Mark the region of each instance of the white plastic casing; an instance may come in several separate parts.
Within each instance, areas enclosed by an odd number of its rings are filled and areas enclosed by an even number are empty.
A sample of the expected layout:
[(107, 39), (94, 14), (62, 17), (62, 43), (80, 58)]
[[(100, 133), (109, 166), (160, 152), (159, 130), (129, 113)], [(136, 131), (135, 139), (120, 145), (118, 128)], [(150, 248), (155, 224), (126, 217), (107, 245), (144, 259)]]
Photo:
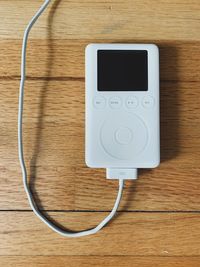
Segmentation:
[[(158, 47), (153, 44), (89, 44), (86, 48), (86, 126), (85, 159), (88, 167), (97, 168), (153, 168), (158, 166), (160, 161), (160, 133), (159, 110), (159, 54)], [(97, 50), (146, 50), (148, 54), (148, 91), (110, 91), (105, 92), (97, 90)]]

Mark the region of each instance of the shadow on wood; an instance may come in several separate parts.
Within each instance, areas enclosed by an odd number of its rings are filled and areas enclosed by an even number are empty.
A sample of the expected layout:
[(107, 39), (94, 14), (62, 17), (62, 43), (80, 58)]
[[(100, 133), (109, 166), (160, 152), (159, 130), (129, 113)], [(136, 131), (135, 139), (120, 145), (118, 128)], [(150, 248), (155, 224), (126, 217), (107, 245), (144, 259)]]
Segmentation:
[[(178, 87), (179, 87), (178, 62), (178, 53), (177, 48), (170, 45), (164, 45), (160, 44), (160, 66), (161, 76), (165, 79), (161, 80), (160, 93), (160, 103), (161, 125), (161, 163), (163, 161), (170, 160), (178, 156), (179, 152), (180, 144), (179, 135), (180, 137), (179, 124), (179, 95), (180, 91)], [(168, 77), (170, 73), (171, 77)]]
[(35, 188), (35, 184), (37, 176), (37, 161), (41, 148), (42, 132), (44, 113), (46, 102), (46, 97), (48, 94), (49, 80), (48, 78), (52, 76), (52, 71), (51, 66), (52, 66), (54, 62), (54, 58), (55, 52), (54, 54), (53, 35), (53, 27), (54, 15), (61, 1), (62, 0), (56, 0), (52, 6), (49, 13), (48, 20), (48, 53), (46, 69), (47, 69), (47, 79), (45, 79), (44, 84), (41, 90), (39, 106), (39, 111), (38, 124), (37, 131), (35, 137), (35, 142), (32, 159), (31, 158), (30, 171), (30, 182), (32, 191), (35, 198), (37, 202), (39, 207), (43, 210), (42, 204)]

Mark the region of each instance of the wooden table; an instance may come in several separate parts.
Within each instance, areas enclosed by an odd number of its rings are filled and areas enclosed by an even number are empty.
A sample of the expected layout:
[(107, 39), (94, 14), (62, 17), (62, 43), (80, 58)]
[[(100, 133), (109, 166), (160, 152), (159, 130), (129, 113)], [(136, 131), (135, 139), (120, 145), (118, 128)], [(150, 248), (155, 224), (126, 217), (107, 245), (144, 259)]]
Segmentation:
[(105, 180), (105, 170), (90, 169), (85, 166), (84, 159), (84, 48), (90, 42), (155, 43), (160, 47), (161, 81), (161, 166), (153, 170), (141, 170), (137, 182), (126, 181), (123, 199), (117, 218), (99, 233), (93, 236), (75, 239), (68, 239), (55, 234), (36, 218), (30, 209), (22, 184), (21, 172), (18, 160), (17, 137), (18, 92), (20, 76), (20, 57), (23, 32), (28, 22), (43, 1), (39, 0), (0, 0), (0, 176), (1, 180), (0, 197), (0, 266), (54, 266), (58, 267), (65, 266), (73, 267), (82, 266), (168, 266), (200, 266), (200, 41), (200, 0), (168, 0), (164, 1), (128, 0), (74, 0), (70, 1), (62, 0), (53, 1), (49, 8), (40, 19), (31, 34), (28, 47), (27, 80), (25, 91), (24, 137), (26, 158), (33, 192), (40, 204), (40, 208), (55, 221), (72, 230), (79, 230), (94, 226), (104, 217), (112, 207), (117, 192), (118, 182)]

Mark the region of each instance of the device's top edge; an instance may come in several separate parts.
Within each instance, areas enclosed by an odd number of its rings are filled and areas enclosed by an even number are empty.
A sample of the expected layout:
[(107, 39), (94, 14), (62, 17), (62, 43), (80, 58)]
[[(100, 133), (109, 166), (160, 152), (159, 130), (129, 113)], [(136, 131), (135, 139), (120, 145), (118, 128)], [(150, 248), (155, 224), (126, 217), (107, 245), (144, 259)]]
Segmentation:
[(151, 50), (157, 50), (159, 49), (157, 45), (156, 44), (152, 44), (148, 43), (147, 44), (143, 43), (91, 43), (87, 45), (85, 49), (88, 50), (95, 49), (93, 50), (106, 49), (135, 49), (142, 50), (140, 49)]

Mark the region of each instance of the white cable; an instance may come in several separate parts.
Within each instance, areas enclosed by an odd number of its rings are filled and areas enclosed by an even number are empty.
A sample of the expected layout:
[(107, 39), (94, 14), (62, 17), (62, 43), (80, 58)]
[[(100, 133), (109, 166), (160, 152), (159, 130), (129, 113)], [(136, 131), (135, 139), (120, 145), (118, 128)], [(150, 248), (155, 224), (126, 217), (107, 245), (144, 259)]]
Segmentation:
[(22, 171), (23, 181), (24, 186), (28, 199), (30, 205), (35, 214), (49, 227), (56, 232), (66, 237), (79, 237), (88, 235), (93, 234), (97, 232), (105, 226), (114, 216), (119, 206), (122, 195), (123, 189), (123, 185), (124, 183), (122, 179), (119, 180), (119, 189), (117, 197), (113, 208), (109, 215), (97, 226), (91, 229), (79, 232), (72, 232), (61, 229), (52, 222), (45, 217), (39, 209), (34, 199), (28, 182), (26, 166), (25, 164), (23, 150), (23, 112), (24, 92), (24, 88), (26, 77), (26, 53), (28, 37), (31, 29), (37, 20), (46, 8), (50, 2), (50, 0), (46, 0), (35, 15), (33, 17), (29, 23), (25, 31), (23, 39), (22, 53), (21, 66), (21, 77), (19, 97), (19, 102), (18, 125), (18, 147), (19, 159)]

